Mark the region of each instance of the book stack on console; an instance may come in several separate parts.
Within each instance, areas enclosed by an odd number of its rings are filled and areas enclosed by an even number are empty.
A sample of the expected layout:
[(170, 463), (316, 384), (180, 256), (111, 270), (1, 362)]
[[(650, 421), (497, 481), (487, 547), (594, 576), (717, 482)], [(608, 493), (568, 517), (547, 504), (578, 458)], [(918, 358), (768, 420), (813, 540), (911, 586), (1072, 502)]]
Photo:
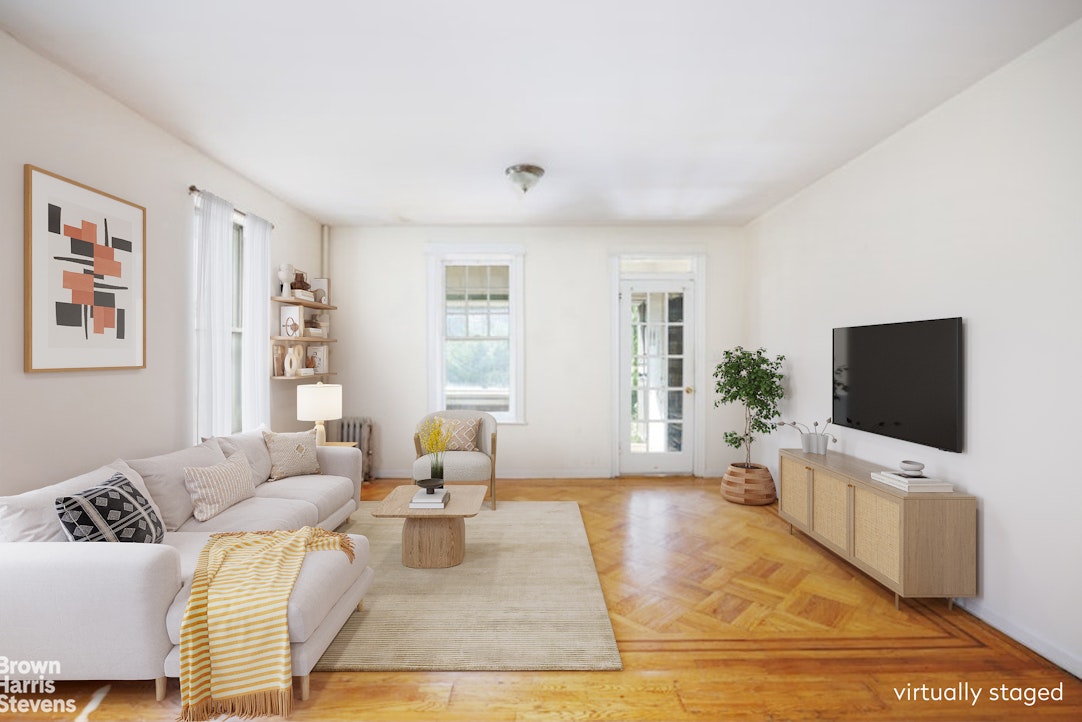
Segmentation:
[(949, 483), (941, 480), (920, 475), (916, 476), (910, 476), (896, 472), (884, 470), (879, 472), (871, 472), (871, 479), (883, 483), (907, 492), (953, 492), (953, 486)]
[(430, 493), (425, 489), (419, 490), (413, 497), (409, 505), (410, 509), (421, 509), (430, 508), (441, 509), (446, 507), (450, 497), (449, 491), (444, 488), (439, 488)]

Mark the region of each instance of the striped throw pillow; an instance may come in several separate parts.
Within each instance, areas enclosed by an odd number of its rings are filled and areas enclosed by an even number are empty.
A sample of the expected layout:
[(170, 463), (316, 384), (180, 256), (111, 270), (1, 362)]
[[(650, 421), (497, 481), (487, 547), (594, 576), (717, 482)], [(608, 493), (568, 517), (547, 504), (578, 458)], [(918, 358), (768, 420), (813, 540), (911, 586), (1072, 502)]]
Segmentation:
[(200, 521), (205, 521), (215, 516), (239, 501), (254, 496), (255, 489), (248, 460), (242, 451), (236, 450), (225, 461), (209, 467), (184, 467), (184, 484), (192, 500), (195, 518)]

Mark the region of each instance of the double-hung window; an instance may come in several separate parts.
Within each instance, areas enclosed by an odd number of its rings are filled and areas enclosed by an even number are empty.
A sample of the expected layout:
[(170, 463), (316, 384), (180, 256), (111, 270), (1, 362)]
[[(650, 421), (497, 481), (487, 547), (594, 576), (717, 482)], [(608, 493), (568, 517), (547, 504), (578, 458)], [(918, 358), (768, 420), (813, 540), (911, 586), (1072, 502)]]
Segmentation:
[(477, 252), (431, 249), (429, 257), (430, 319), (430, 403), (433, 409), (469, 409), (489, 412), (500, 422), (520, 422), (524, 420), (522, 330), (522, 252), (518, 249)]
[(194, 255), (195, 407), (196, 434), (201, 437), (223, 435), (269, 423), (269, 317), (267, 305), (270, 294), (270, 248), (271, 224), (258, 216), (238, 214), (230, 203), (205, 192), (197, 192), (195, 200)]

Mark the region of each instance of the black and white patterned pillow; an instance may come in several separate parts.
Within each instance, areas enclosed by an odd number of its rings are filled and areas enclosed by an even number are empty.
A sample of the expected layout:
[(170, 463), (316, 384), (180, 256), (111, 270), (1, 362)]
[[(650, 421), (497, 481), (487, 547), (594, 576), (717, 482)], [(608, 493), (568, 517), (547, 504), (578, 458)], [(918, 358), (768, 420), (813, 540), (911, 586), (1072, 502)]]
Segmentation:
[(55, 506), (66, 535), (73, 541), (90, 541), (160, 543), (164, 536), (164, 524), (148, 500), (122, 473), (116, 473), (110, 479), (78, 493), (56, 499)]

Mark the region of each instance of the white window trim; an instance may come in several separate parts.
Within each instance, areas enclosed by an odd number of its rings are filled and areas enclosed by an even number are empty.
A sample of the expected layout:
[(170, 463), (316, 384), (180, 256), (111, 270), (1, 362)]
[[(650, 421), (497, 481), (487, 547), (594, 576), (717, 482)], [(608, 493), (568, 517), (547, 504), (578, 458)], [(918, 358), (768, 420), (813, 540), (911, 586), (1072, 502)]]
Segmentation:
[(444, 386), (444, 337), (445, 265), (488, 265), (505, 264), (509, 265), (510, 293), (509, 297), (510, 315), (511, 365), (510, 398), (509, 411), (492, 413), (498, 422), (506, 424), (525, 424), (525, 371), (523, 263), (525, 252), (521, 246), (501, 245), (430, 244), (426, 249), (428, 284), (427, 312), (428, 366), (428, 403), (430, 412), (445, 409)]

